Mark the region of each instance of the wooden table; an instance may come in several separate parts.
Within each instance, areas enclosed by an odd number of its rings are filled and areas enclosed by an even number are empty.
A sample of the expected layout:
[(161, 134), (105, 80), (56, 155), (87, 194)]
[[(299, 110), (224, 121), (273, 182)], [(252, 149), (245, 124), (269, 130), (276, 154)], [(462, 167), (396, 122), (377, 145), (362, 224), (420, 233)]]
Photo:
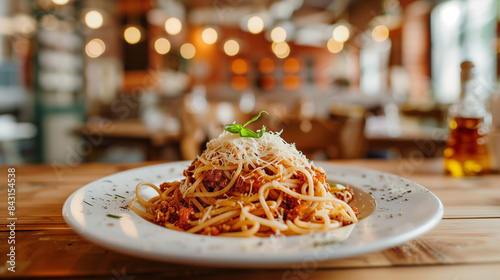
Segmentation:
[(6, 242), (12, 233), (8, 227), (7, 182), (8, 166), (0, 166), (1, 197), (0, 206), (0, 277), (7, 278), (11, 277), (57, 279), (196, 279), (323, 279), (439, 279), (444, 280), (467, 279), (500, 279), (500, 175), (496, 174), (470, 179), (451, 178), (443, 176), (441, 159), (418, 160), (414, 158), (390, 161), (366, 160), (336, 161), (349, 165), (371, 168), (400, 175), (423, 185), (436, 194), (443, 202), (445, 209), (444, 218), (434, 229), (416, 239), (396, 247), (346, 259), (323, 262), (313, 267), (305, 263), (284, 268), (266, 269), (238, 269), (198, 267), (149, 261), (116, 253), (93, 244), (78, 235), (64, 222), (61, 212), (63, 202), (75, 190), (96, 179), (121, 171), (155, 163), (151, 162), (132, 164), (89, 163), (73, 167), (55, 169), (49, 165), (27, 165), (15, 166), (16, 192), (15, 199), (15, 253), (16, 263), (15, 272), (9, 272), (7, 260), (11, 245)]

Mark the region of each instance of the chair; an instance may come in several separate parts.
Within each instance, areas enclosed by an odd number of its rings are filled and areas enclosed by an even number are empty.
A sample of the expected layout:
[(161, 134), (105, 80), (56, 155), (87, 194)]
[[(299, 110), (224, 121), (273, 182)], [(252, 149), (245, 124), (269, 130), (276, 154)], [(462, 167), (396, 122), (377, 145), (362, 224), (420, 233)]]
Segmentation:
[(334, 159), (357, 158), (363, 157), (366, 151), (366, 141), (364, 135), (364, 119), (349, 118), (344, 120), (336, 120), (312, 118), (314, 119), (288, 119), (284, 121), (281, 126), (283, 130), (281, 135), (283, 139), (290, 143), (295, 143), (297, 149), (303, 152), (309, 159)]

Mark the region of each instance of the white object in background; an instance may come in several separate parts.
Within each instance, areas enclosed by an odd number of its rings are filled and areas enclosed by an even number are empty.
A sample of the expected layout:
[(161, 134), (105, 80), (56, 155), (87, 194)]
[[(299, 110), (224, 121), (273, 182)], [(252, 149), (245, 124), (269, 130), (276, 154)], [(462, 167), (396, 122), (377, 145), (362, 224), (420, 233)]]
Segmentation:
[(248, 113), (252, 112), (255, 106), (256, 101), (255, 96), (253, 92), (249, 90), (246, 90), (248, 91), (243, 92), (240, 98), (239, 105), (240, 110), (244, 113)]
[(217, 121), (221, 124), (225, 124), (232, 123), (235, 119), (234, 115), (235, 115), (233, 108), (231, 104), (227, 102), (222, 102), (217, 105), (216, 113), (217, 119)]
[(22, 158), (19, 152), (18, 146), (16, 141), (20, 140), (33, 138), (36, 134), (37, 129), (33, 124), (29, 123), (17, 123), (15, 117), (11, 115), (0, 115), (0, 153), (4, 152), (3, 153), (7, 164), (17, 164), (22, 163)]

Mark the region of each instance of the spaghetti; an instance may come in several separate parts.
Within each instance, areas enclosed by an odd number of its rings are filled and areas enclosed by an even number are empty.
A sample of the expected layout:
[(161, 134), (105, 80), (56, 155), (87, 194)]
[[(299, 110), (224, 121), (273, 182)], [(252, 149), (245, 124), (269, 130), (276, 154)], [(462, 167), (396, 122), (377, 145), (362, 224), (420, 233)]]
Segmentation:
[[(347, 204), (353, 197), (353, 190), (338, 184), (330, 185), (326, 180), (326, 173), (320, 168), (315, 166), (292, 144), (286, 143), (278, 133), (266, 132), (259, 138), (244, 137), (224, 131), (221, 135), (208, 143), (205, 151), (183, 172), (184, 178), (179, 181), (162, 183), (159, 187), (149, 183), (141, 183), (136, 186), (136, 195), (129, 204), (131, 209), (143, 217), (167, 228), (201, 234), (239, 237), (266, 236), (273, 234), (293, 235), (335, 229), (345, 225), (357, 222), (357, 209)], [(153, 188), (159, 195), (147, 200), (140, 195), (143, 187)]]

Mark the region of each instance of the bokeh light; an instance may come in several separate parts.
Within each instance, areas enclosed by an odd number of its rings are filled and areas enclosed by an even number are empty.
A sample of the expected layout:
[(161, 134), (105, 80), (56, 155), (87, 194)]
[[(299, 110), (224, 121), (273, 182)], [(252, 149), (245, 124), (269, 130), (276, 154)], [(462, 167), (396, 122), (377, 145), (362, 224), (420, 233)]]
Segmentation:
[(215, 43), (216, 41), (217, 43), (218, 35), (218, 34), (216, 30), (215, 29), (211, 27), (206, 27), (202, 32), (202, 39), (205, 43), (210, 45)]
[(239, 44), (236, 40), (232, 39), (225, 41), (223, 48), (226, 55), (230, 56), (234, 56), (239, 53), (240, 48)]
[(68, 0), (52, 0), (53, 3), (57, 5), (64, 5), (68, 3), (70, 1)]
[(342, 43), (346, 42), (349, 38), (350, 36), (350, 32), (348, 28), (344, 25), (339, 25), (335, 27), (332, 33), (333, 38), (338, 42)]
[(344, 44), (341, 42), (336, 41), (334, 38), (331, 38), (327, 43), (327, 47), (330, 52), (333, 53), (339, 53), (344, 48)]
[(85, 47), (85, 51), (88, 56), (92, 58), (96, 58), (100, 56), (104, 53), (106, 49), (106, 45), (105, 44), (101, 39), (95, 38), (88, 42)]
[(138, 27), (132, 26), (128, 27), (127, 27), (124, 32), (124, 38), (126, 42), (130, 44), (134, 44), (138, 43), (141, 39), (142, 35), (141, 36), (141, 32)]
[(272, 41), (277, 43), (285, 41), (287, 37), (287, 33), (285, 29), (282, 27), (276, 27), (274, 28), (273, 28), (270, 34), (270, 36)]
[(157, 53), (163, 55), (169, 52), (171, 48), (171, 45), (167, 38), (159, 38), (155, 40), (154, 47)]
[(190, 59), (194, 57), (196, 53), (196, 49), (193, 44), (189, 43), (184, 43), (180, 48), (180, 53), (182, 57), (186, 59)]
[(300, 63), (298, 59), (294, 58), (287, 58), (284, 62), (283, 67), (286, 73), (295, 73), (299, 72), (300, 68)]
[(237, 91), (241, 91), (247, 88), (249, 84), (248, 80), (246, 77), (242, 76), (234, 76), (231, 80), (231, 87)]
[(87, 12), (85, 15), (85, 22), (88, 27), (92, 29), (96, 29), (100, 28), (103, 24), (103, 16), (99, 11), (94, 10)]
[(247, 22), (247, 27), (250, 33), (251, 32), (252, 34), (256, 34), (261, 33), (264, 27), (264, 22), (262, 18), (258, 16), (253, 16), (249, 18)]
[(389, 37), (389, 30), (386, 26), (382, 25), (376, 25), (372, 30), (372, 36), (375, 41), (380, 42), (384, 41), (385, 40)]
[(280, 42), (278, 43), (273, 43), (272, 46), (272, 50), (275, 55), (279, 58), (286, 58), (290, 53), (290, 49), (289, 45), (285, 42)]
[(233, 73), (240, 75), (245, 74), (248, 70), (248, 66), (247, 62), (244, 59), (238, 58), (231, 63), (231, 69)]
[(166, 20), (164, 25), (165, 29), (166, 32), (171, 35), (176, 35), (180, 33), (182, 29), (182, 23), (179, 19), (175, 17), (171, 17)]
[(269, 74), (273, 72), (275, 69), (275, 62), (270, 58), (264, 58), (259, 61), (258, 68), (261, 73)]
[(288, 90), (292, 91), (293, 90), (297, 90), (300, 86), (301, 82), (299, 77), (297, 75), (289, 74), (291, 75), (286, 75), (283, 79), (283, 87)]

